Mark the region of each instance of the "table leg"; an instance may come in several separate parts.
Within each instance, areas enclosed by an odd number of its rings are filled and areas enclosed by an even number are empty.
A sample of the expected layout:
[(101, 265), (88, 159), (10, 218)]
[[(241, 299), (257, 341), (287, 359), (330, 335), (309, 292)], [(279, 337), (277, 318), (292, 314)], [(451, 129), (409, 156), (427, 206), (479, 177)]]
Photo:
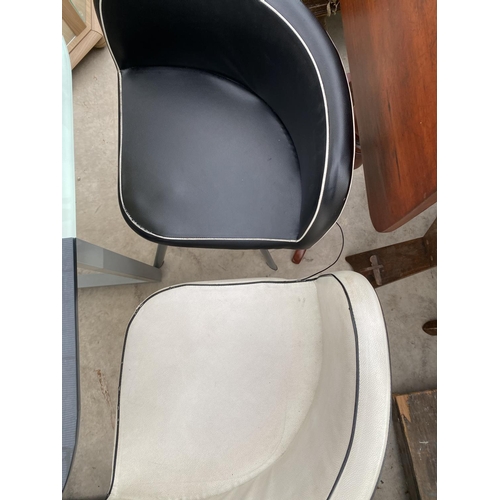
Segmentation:
[(81, 288), (151, 282), (161, 282), (161, 273), (160, 269), (154, 267), (93, 244), (87, 242), (83, 240), (76, 239), (77, 263), (78, 267), (94, 271), (98, 274), (78, 274), (78, 287)]

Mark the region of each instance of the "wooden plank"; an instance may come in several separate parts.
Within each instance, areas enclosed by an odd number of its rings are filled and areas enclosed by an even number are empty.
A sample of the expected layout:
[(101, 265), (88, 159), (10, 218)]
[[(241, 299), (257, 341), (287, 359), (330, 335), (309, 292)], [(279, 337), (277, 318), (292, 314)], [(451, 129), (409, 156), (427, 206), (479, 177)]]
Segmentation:
[[(369, 281), (376, 288), (434, 267), (427, 254), (425, 245), (422, 237), (412, 240), (376, 249), (346, 257), (346, 261), (352, 266), (353, 270), (364, 275)], [(379, 271), (381, 277), (377, 280), (374, 270), (374, 264), (380, 266)], [(377, 258), (375, 263), (373, 257)]]
[(437, 101), (436, 50), (436, 0), (403, 1), (399, 0), (342, 0), (342, 17), (357, 117), (370, 215), (375, 229), (380, 232), (393, 231), (436, 202), (437, 182), (436, 105)]
[(411, 500), (432, 500), (437, 498), (437, 390), (393, 396), (393, 415), (396, 434), (401, 454)]
[(437, 217), (426, 233), (423, 238), (429, 258), (434, 265), (437, 266)]
[(374, 288), (379, 287), (437, 266), (437, 218), (423, 237), (371, 250), (346, 257), (346, 261), (352, 266), (353, 270), (364, 275), (370, 282)]

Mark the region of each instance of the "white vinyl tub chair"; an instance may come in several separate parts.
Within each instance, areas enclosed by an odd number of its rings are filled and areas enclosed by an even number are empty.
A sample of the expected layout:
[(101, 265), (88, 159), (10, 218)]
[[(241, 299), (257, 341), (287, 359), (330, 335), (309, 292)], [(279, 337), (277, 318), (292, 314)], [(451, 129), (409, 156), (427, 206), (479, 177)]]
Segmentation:
[(118, 405), (113, 477), (108, 499), (115, 500), (369, 500), (374, 493), (383, 462), (389, 427), (391, 386), (388, 344), (382, 311), (374, 290), (365, 278), (356, 273), (344, 271), (305, 281), (262, 280), (198, 283), (174, 286), (153, 294), (137, 310), (128, 327), (123, 354)]

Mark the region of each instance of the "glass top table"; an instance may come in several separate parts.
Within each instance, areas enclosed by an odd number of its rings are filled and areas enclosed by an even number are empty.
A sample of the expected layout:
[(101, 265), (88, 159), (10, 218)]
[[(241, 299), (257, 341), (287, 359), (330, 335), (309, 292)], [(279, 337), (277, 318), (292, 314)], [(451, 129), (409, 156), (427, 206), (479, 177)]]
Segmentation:
[[(78, 354), (78, 323), (77, 310), (78, 288), (152, 282), (161, 282), (161, 273), (160, 269), (77, 238), (73, 124), (72, 77), (70, 58), (64, 38), (62, 38), (62, 489), (64, 490), (69, 474), (77, 442), (79, 411)], [(77, 268), (83, 268), (94, 272), (88, 274), (77, 274)]]

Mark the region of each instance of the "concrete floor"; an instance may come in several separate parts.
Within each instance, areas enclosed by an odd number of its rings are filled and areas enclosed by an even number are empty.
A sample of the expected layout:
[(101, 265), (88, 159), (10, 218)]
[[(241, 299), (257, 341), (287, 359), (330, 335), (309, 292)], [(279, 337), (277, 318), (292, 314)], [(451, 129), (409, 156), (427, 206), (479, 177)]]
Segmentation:
[[(80, 364), (81, 378), (81, 413), (79, 446), (64, 498), (91, 499), (105, 498), (110, 482), (119, 371), (124, 335), (128, 322), (138, 304), (158, 289), (178, 283), (206, 280), (271, 276), (286, 278), (297, 278), (309, 275), (325, 267), (336, 258), (341, 244), (338, 228), (333, 228), (328, 235), (309, 251), (300, 267), (291, 263), (292, 251), (278, 250), (271, 252), (280, 269), (275, 273), (268, 269), (258, 251), (233, 251), (168, 248), (161, 283), (87, 289), (79, 291)], [(117, 84), (115, 68), (107, 49), (95, 49), (73, 70), (75, 154), (77, 182), (77, 229), (80, 238), (145, 262), (153, 263), (155, 245), (139, 237), (126, 225), (120, 213), (117, 200)], [(431, 270), (377, 289), (387, 323), (391, 353), (393, 392), (404, 392), (436, 388), (436, 339), (425, 334), (420, 327), (427, 321), (436, 318), (436, 270)], [(340, 221), (346, 237), (343, 256), (335, 266), (334, 270), (351, 269), (343, 257), (354, 253), (422, 236), (436, 217), (436, 206), (432, 207), (401, 228), (389, 234), (379, 234), (374, 229), (369, 218), (362, 167), (355, 171), (351, 193)], [(374, 500), (400, 500), (408, 497), (395, 437), (391, 428), (385, 463)], [(328, 29), (348, 68), (340, 15), (328, 19)]]

